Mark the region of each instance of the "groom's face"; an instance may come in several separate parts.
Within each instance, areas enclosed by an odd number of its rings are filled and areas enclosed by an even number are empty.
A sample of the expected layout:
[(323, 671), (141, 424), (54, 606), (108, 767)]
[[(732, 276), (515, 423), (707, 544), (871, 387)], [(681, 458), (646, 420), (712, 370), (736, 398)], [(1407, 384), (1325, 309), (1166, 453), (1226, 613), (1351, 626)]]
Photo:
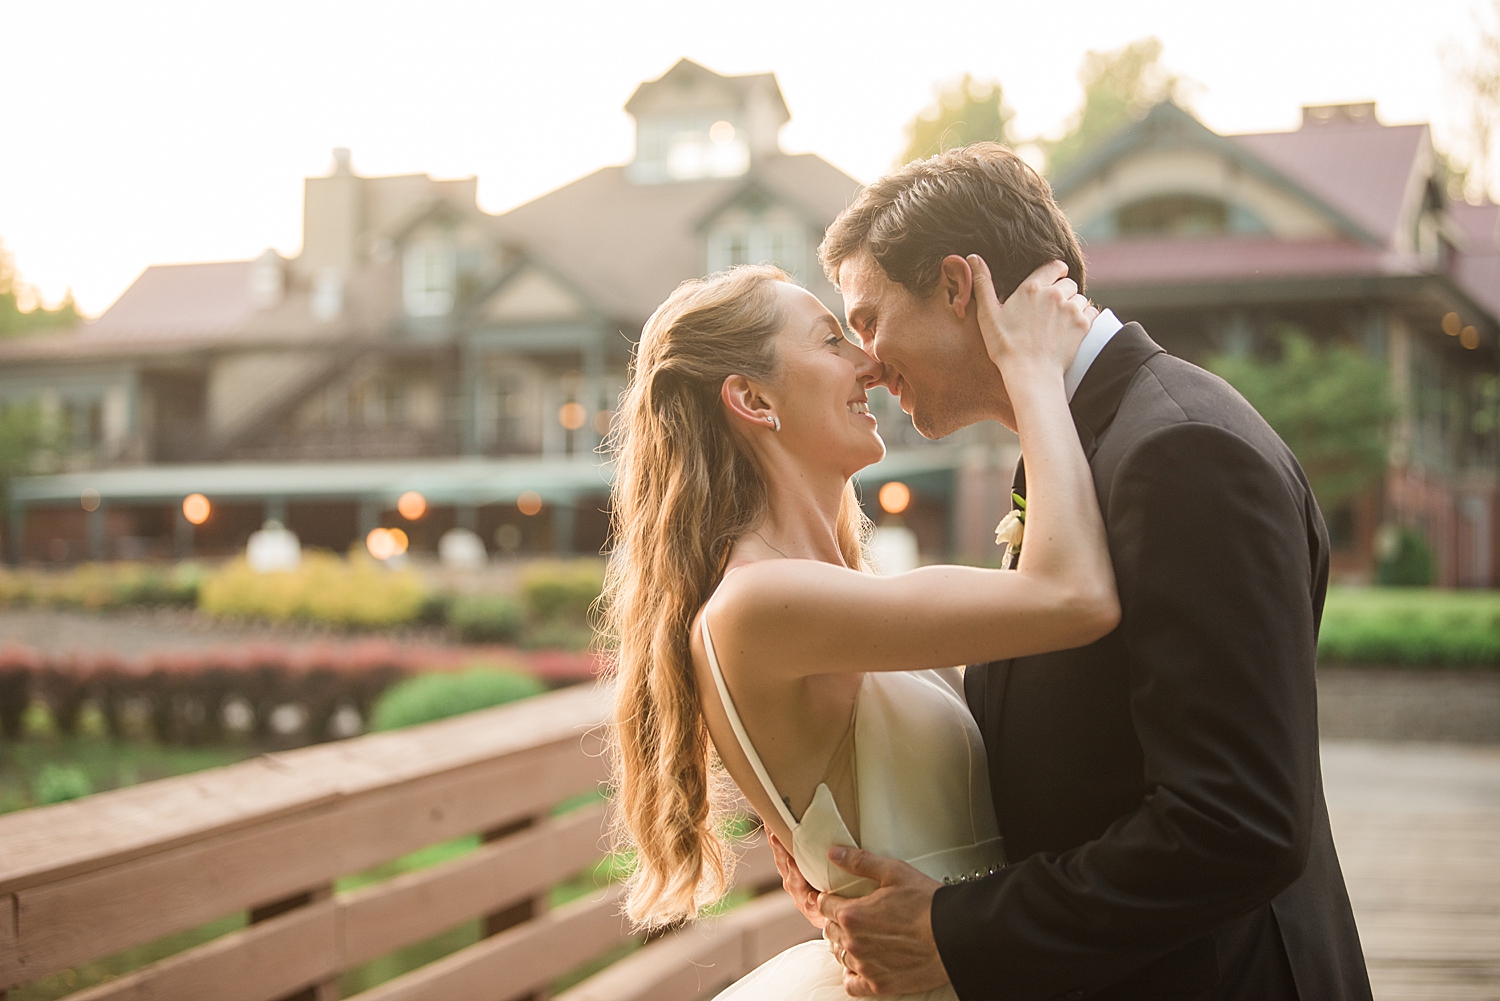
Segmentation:
[[(1009, 402), (998, 374), (985, 349), (977, 320), (967, 266), (957, 257), (945, 259), (942, 280), (931, 295), (920, 298), (889, 278), (867, 249), (839, 265), (838, 280), (850, 326), (866, 352), (884, 365), (883, 385), (900, 399), (901, 406), (922, 436), (935, 440), (982, 419), (1002, 419), (1009, 411)], [(954, 261), (962, 268), (948, 267)]]

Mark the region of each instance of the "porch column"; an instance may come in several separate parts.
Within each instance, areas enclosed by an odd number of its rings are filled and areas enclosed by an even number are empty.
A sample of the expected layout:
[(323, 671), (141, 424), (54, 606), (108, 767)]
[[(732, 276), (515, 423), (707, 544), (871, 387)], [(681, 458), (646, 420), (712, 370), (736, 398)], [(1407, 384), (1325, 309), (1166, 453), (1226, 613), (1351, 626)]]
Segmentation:
[(106, 519), (107, 505), (101, 501), (95, 509), (87, 513), (87, 535), (89, 558), (95, 560), (103, 560), (108, 556), (107, 524)]
[(12, 500), (9, 509), (9, 561), (11, 565), (18, 566), (23, 560), (24, 548), (25, 507), (17, 500)]
[(369, 533), (379, 526), (382, 503), (378, 500), (363, 498), (359, 501), (358, 512), (358, 542), (363, 544)]
[(479, 455), (482, 450), (482, 438), (480, 434), (480, 412), (481, 360), (473, 347), (466, 343), (460, 349), (460, 370), (459, 377), (463, 399), (462, 413), (461, 444), (463, 455)]
[(573, 552), (574, 529), (576, 522), (576, 510), (571, 499), (568, 502), (552, 504), (552, 521), (554, 553), (558, 555), (567, 555)]
[(584, 383), (582, 401), (587, 409), (587, 421), (577, 434), (580, 445), (579, 454), (592, 455), (600, 443), (601, 437), (595, 426), (596, 417), (605, 406), (604, 396), (605, 354), (602, 337), (598, 337), (584, 349), (583, 356)]
[(187, 519), (180, 501), (174, 507), (174, 539), (176, 555), (180, 559), (188, 559), (193, 556), (195, 528)]

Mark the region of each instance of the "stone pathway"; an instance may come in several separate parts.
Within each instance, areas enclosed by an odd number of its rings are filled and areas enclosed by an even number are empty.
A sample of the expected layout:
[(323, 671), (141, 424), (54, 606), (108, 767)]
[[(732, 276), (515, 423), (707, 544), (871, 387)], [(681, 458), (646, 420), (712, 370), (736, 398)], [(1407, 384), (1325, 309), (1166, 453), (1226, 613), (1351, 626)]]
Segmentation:
[(1334, 836), (1356, 915), (1376, 1001), (1500, 1001), (1500, 745), (1424, 744), (1329, 740), (1323, 744), (1324, 777)]

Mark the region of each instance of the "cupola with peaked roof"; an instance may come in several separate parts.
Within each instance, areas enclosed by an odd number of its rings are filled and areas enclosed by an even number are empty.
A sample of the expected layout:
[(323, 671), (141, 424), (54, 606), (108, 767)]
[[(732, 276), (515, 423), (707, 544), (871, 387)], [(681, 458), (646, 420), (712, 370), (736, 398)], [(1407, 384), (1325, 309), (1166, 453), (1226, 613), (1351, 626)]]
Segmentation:
[(663, 183), (745, 175), (754, 160), (779, 152), (779, 130), (791, 118), (773, 73), (724, 77), (684, 57), (660, 78), (641, 84), (624, 107), (636, 119), (637, 137), (635, 156), (627, 171), (633, 183)]

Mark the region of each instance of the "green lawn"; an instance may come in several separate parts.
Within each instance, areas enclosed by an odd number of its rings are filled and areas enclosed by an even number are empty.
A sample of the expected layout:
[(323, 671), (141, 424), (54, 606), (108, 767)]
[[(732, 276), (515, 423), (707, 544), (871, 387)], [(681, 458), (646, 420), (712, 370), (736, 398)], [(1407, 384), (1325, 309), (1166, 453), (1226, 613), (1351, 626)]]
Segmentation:
[(100, 737), (81, 736), (67, 739), (43, 736), (20, 741), (0, 741), (0, 814), (77, 796), (231, 764), (254, 756), (258, 751), (247, 745), (221, 745), (190, 748), (116, 741)]
[(1331, 588), (1322, 623), (1319, 646), (1319, 662), (1424, 667), (1500, 667), (1500, 591), (1449, 590), (1425, 588)]

